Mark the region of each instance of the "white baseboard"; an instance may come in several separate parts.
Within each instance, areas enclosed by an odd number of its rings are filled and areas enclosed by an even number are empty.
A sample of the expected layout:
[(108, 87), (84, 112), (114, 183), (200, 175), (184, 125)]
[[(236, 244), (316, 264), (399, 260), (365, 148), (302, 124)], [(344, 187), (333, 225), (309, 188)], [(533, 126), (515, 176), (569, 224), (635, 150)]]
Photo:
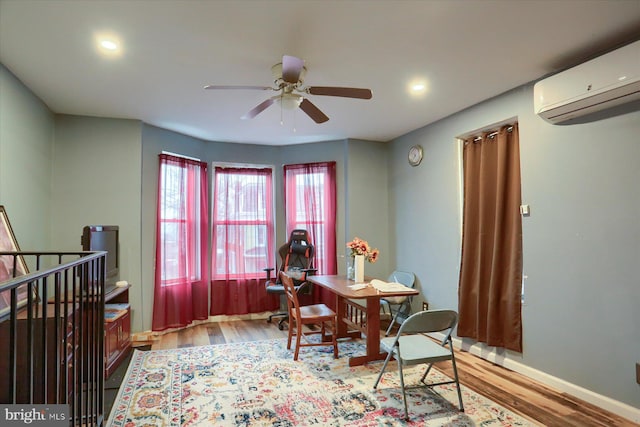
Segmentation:
[[(640, 409), (589, 390), (528, 366), (518, 361), (507, 358), (504, 354), (499, 354), (495, 347), (488, 347), (478, 343), (471, 345), (464, 343), (460, 338), (453, 338), (454, 347), (470, 353), (481, 358), (528, 377), (562, 392), (566, 393), (613, 413), (628, 419), (636, 423), (640, 423)], [(445, 336), (441, 334), (432, 334), (441, 340)]]

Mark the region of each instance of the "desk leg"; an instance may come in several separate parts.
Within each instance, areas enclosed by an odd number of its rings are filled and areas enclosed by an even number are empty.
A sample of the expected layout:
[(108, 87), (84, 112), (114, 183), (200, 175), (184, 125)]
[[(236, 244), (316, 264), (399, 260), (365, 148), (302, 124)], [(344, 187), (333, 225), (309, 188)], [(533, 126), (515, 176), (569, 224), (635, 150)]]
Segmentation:
[(347, 325), (344, 320), (346, 315), (346, 304), (344, 298), (336, 294), (336, 303), (337, 325), (337, 338), (343, 338), (348, 336), (347, 331)]
[(362, 356), (354, 356), (349, 359), (349, 366), (357, 366), (365, 364), (372, 361), (384, 360), (388, 353), (380, 353), (380, 298), (368, 298), (367, 300), (366, 323), (366, 355)]
[(367, 344), (366, 342), (367, 350), (367, 355), (370, 356), (378, 355), (380, 352), (380, 298), (369, 298), (367, 301)]
[[(349, 328), (347, 322), (345, 321), (347, 312), (347, 305), (344, 298), (336, 294), (336, 304), (337, 326), (337, 338), (349, 338), (356, 339), (361, 337), (361, 331), (353, 331), (349, 332)], [(331, 336), (324, 336), (322, 341), (331, 341)]]

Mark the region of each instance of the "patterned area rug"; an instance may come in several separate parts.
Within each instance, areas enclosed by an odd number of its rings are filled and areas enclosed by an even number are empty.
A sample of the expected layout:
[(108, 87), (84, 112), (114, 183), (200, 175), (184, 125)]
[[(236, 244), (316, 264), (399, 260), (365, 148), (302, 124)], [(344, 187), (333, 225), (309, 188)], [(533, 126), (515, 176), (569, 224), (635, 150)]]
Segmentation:
[[(403, 404), (396, 363), (390, 363), (377, 390), (372, 389), (383, 362), (352, 368), (348, 366), (348, 355), (364, 353), (364, 341), (339, 342), (340, 359), (333, 359), (331, 347), (306, 347), (301, 349), (299, 361), (293, 362), (293, 352), (286, 349), (286, 340), (261, 341), (157, 351), (135, 352), (106, 426), (236, 426), (249, 427), (262, 426), (283, 427), (306, 426), (401, 426), (405, 425), (452, 426), (524, 426), (535, 425), (463, 386), (464, 413), (459, 413), (455, 385), (436, 386), (432, 392), (424, 388), (408, 391), (410, 422), (403, 421)], [(405, 370), (405, 385), (418, 384), (422, 367)], [(435, 383), (446, 379), (438, 370), (432, 370), (427, 379)]]

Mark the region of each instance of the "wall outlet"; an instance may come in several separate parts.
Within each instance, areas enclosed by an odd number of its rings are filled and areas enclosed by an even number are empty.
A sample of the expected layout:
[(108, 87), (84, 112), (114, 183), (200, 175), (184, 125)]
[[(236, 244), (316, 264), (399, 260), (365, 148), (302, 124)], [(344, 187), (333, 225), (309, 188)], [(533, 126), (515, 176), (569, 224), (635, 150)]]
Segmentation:
[(428, 302), (424, 301), (422, 303), (422, 309), (423, 311), (427, 311), (428, 309)]

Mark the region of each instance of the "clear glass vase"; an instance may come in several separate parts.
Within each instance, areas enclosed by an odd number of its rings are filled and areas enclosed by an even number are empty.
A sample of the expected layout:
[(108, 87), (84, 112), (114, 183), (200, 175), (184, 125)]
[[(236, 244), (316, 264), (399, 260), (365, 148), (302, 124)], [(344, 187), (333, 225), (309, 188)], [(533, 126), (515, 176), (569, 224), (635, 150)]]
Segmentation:
[(354, 256), (347, 256), (346, 259), (346, 263), (347, 279), (349, 280), (353, 280), (355, 279), (354, 260)]

